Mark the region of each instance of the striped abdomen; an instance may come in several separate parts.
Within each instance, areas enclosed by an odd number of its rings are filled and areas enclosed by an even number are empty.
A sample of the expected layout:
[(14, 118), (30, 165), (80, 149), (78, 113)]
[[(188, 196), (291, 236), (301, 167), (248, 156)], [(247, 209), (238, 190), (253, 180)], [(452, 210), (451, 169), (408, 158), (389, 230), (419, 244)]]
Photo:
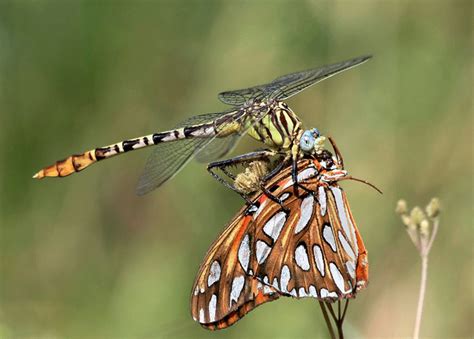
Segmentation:
[(139, 149), (164, 142), (173, 141), (190, 138), (208, 138), (216, 136), (221, 137), (234, 133), (237, 126), (230, 124), (224, 128), (218, 129), (213, 121), (209, 123), (179, 128), (175, 130), (152, 134), (134, 139), (126, 140), (110, 145), (94, 149), (78, 155), (72, 155), (65, 159), (58, 161), (54, 164), (42, 169), (32, 177), (39, 179), (46, 177), (62, 177), (67, 176), (73, 173), (78, 172), (98, 161), (112, 157), (119, 154)]

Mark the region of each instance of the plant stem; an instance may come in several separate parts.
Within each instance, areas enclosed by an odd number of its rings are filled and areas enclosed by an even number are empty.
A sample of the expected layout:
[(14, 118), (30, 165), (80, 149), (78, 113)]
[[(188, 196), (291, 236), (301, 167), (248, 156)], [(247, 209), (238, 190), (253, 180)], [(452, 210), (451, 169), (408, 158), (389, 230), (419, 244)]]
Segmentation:
[(416, 318), (414, 331), (413, 338), (418, 339), (419, 337), (420, 330), (423, 311), (425, 291), (426, 291), (427, 274), (428, 268), (428, 255), (424, 255), (420, 258), (422, 259), (421, 276), (419, 295), (418, 302)]
[(427, 244), (421, 248), (420, 255), (421, 253), (421, 277), (419, 294), (417, 310), (413, 338), (418, 339), (420, 331), (423, 312), (424, 300), (426, 289), (428, 269), (428, 261), (429, 253), (431, 249), (433, 242), (437, 234), (438, 229), (439, 225), (439, 219), (435, 218), (433, 221), (433, 229), (429, 240)]
[(337, 327), (338, 333), (338, 338), (340, 339), (344, 339), (343, 327), (344, 319), (347, 309), (349, 301), (350, 300), (346, 300), (343, 312), (341, 313), (341, 302), (342, 301), (338, 300), (338, 315), (337, 319), (334, 319)]
[(426, 249), (426, 256), (428, 255), (431, 249), (433, 243), (438, 231), (439, 225), (439, 218), (435, 218), (433, 221), (433, 228), (429, 242)]
[(330, 319), (329, 319), (325, 304), (323, 301), (319, 301), (320, 306), (329, 332), (331, 339), (336, 339), (336, 338)]

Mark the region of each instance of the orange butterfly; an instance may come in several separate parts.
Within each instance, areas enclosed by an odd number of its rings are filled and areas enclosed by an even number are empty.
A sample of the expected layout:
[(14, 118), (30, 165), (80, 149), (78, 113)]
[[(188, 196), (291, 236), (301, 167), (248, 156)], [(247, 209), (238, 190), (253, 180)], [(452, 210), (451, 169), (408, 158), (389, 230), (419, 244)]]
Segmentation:
[(193, 318), (204, 327), (212, 330), (226, 328), (263, 303), (277, 299), (281, 296), (300, 298), (309, 297), (328, 302), (355, 297), (356, 292), (366, 287), (368, 280), (368, 263), (367, 252), (352, 215), (345, 193), (338, 185), (338, 181), (349, 179), (363, 181), (351, 177), (343, 168), (342, 157), (331, 138), (336, 157), (326, 150), (314, 158), (298, 161), (298, 187), (294, 187), (290, 166), (283, 170), (264, 186), (281, 201), (280, 205), (261, 192), (252, 198), (252, 204), (242, 208), (210, 248), (200, 269), (193, 288), (191, 306)]

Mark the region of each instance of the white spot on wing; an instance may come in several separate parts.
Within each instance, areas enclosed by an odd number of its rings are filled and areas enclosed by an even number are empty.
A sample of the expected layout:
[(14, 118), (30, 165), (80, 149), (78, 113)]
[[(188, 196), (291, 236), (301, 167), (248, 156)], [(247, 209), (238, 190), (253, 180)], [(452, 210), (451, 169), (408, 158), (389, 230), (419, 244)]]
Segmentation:
[(216, 310), (217, 300), (217, 296), (214, 294), (213, 294), (209, 303), (209, 316), (210, 322), (214, 322), (215, 320)]
[(259, 264), (263, 263), (266, 259), (270, 253), (271, 249), (264, 241), (258, 240), (256, 243), (256, 257)]
[(297, 293), (294, 287), (289, 293), (294, 297), (297, 297)]
[(297, 181), (300, 183), (304, 181), (317, 175), (318, 173), (318, 171), (313, 167), (309, 167), (298, 173), (297, 177)]
[(314, 245), (313, 248), (314, 256), (316, 264), (318, 270), (321, 274), (321, 276), (325, 277), (325, 264), (323, 254), (321, 249), (319, 245)]
[(291, 276), (289, 268), (286, 264), (282, 267), (280, 281), (281, 289), (279, 289), (283, 292), (288, 292), (287, 289), (288, 284), (291, 278)]
[(205, 323), (204, 311), (205, 310), (201, 308), (199, 312), (199, 322), (201, 323)]
[(275, 292), (273, 291), (272, 291), (271, 287), (270, 287), (266, 285), (264, 285), (263, 290), (264, 294), (270, 294)]
[(308, 296), (306, 292), (304, 287), (300, 287), (298, 291), (298, 296), (301, 298), (306, 297)]
[(275, 277), (273, 281), (273, 284), (272, 285), (275, 289), (279, 290), (279, 286), (277, 277)]
[(286, 220), (286, 213), (284, 212), (278, 212), (268, 220), (266, 224), (264, 225), (263, 230), (265, 233), (275, 241), (277, 240), (280, 234), (282, 228)]
[(352, 278), (355, 279), (356, 275), (355, 274), (355, 266), (354, 262), (348, 261), (345, 263), (347, 271)]
[(248, 212), (253, 213), (257, 211), (258, 209), (256, 205), (252, 205), (248, 210)]
[(340, 230), (338, 232), (338, 237), (341, 244), (346, 253), (350, 256), (352, 260), (355, 260), (355, 255), (350, 245)]
[[(331, 190), (334, 196), (337, 208), (339, 218), (342, 226), (347, 237), (353, 241), (353, 243), (356, 243), (355, 229), (351, 222), (348, 219), (344, 203), (343, 201), (342, 192), (340, 188), (331, 186)], [(358, 249), (356, 246), (355, 251), (358, 256)]]
[(325, 216), (326, 212), (327, 204), (326, 200), (326, 196), (325, 187), (321, 186), (319, 186), (318, 191), (318, 202), (319, 200), (321, 216)]
[(211, 266), (208, 278), (208, 287), (209, 287), (220, 279), (221, 269), (220, 265), (218, 261), (214, 261), (211, 265)]
[(321, 288), (320, 293), (321, 298), (338, 298), (338, 296), (336, 292), (330, 292), (326, 289), (325, 288)]
[(199, 292), (199, 289), (197, 285), (196, 286), (194, 291), (194, 295), (197, 296)]
[(312, 215), (313, 211), (314, 201), (314, 197), (311, 195), (309, 195), (302, 201), (301, 206), (301, 214), (297, 224), (295, 227), (295, 234), (299, 233), (302, 230), (306, 227)]
[(238, 257), (239, 261), (243, 268), (245, 272), (247, 272), (250, 256), (249, 236), (250, 235), (246, 234), (241, 243), (238, 252)]
[(233, 301), (237, 302), (244, 286), (244, 281), (245, 283), (244, 276), (238, 276), (233, 279), (230, 296), (230, 307), (232, 307), (232, 303)]
[(257, 210), (253, 216), (253, 220), (257, 220), (256, 219), (259, 215), (264, 209), (270, 200), (271, 199), (267, 199), (262, 202), (260, 206)]
[(336, 248), (337, 249), (335, 241), (334, 236), (332, 229), (332, 227), (328, 225), (325, 225), (323, 229), (323, 237), (327, 243), (328, 243), (333, 251), (334, 252), (336, 252)]
[(346, 291), (345, 288), (344, 278), (336, 265), (336, 264), (332, 263), (329, 263), (329, 267), (333, 280), (340, 291), (344, 294), (349, 293), (350, 291), (350, 289)]
[[(297, 177), (297, 181), (300, 183), (308, 179), (315, 177), (318, 173), (318, 171), (313, 167), (309, 167), (298, 173)], [(283, 189), (285, 189), (290, 186), (294, 184), (293, 180), (289, 180), (284, 186)]]
[(310, 269), (310, 266), (308, 257), (305, 246), (301, 244), (295, 250), (295, 259), (296, 263), (302, 270), (307, 271)]
[(287, 199), (290, 195), (288, 192), (283, 193), (280, 197), (279, 196), (280, 201), (283, 201)]
[(315, 287), (316, 286), (310, 285), (309, 290), (309, 295), (315, 298), (317, 298), (317, 291)]

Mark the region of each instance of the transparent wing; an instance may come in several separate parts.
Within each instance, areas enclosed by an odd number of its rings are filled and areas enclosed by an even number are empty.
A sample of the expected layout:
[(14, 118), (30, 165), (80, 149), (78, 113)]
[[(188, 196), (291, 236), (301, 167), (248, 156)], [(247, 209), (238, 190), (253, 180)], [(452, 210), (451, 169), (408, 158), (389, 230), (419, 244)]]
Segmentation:
[(192, 158), (192, 156), (208, 143), (211, 139), (199, 139), (185, 139), (176, 141), (161, 143), (157, 145), (148, 159), (143, 172), (139, 179), (136, 191), (138, 195), (143, 195), (157, 188), (177, 174), (182, 167)]
[[(202, 163), (206, 163), (211, 162), (223, 157), (231, 151), (235, 146), (240, 137), (240, 136), (236, 134), (223, 138), (215, 138), (204, 147), (201, 151), (196, 154), (196, 160)], [(227, 114), (235, 112), (235, 110), (234, 109), (223, 112), (204, 114), (191, 117), (185, 120), (176, 126), (176, 128), (193, 125), (205, 123), (213, 121)]]
[(217, 119), (222, 117), (230, 113), (234, 113), (236, 111), (233, 109), (225, 111), (214, 113), (207, 113), (194, 116), (187, 118), (175, 126), (175, 128), (186, 127), (184, 126), (189, 126), (206, 123), (214, 121)]
[[(211, 142), (212, 138), (195, 138), (193, 139), (184, 139), (168, 142), (161, 143), (156, 146), (148, 159), (143, 172), (139, 179), (136, 190), (138, 195), (143, 195), (157, 188), (172, 177), (197, 153), (204, 147)], [(233, 112), (231, 111), (223, 111), (225, 112), (209, 113), (194, 116), (186, 119), (177, 125), (176, 128), (187, 126), (191, 126), (210, 122)]]
[(328, 78), (338, 73), (342, 72), (358, 65), (366, 61), (372, 57), (370, 56), (362, 56), (353, 59), (309, 70), (294, 73), (279, 77), (272, 82), (265, 90), (268, 96), (268, 97), (280, 100), (286, 99), (319, 82)]
[(269, 84), (259, 85), (249, 88), (237, 90), (227, 91), (219, 93), (218, 96), (219, 100), (224, 103), (235, 106), (240, 106), (252, 99), (262, 99), (266, 93), (265, 89)]
[(265, 98), (271, 98), (280, 100), (284, 100), (321, 81), (336, 74), (358, 65), (368, 60), (372, 56), (362, 56), (345, 61), (312, 69), (289, 74), (279, 77), (269, 83), (248, 88), (223, 92), (218, 95), (219, 100), (227, 104), (236, 106), (241, 105), (252, 99), (256, 99), (261, 100)]
[[(156, 145), (152, 153), (148, 159), (143, 172), (139, 179), (136, 191), (138, 195), (143, 195), (157, 188), (177, 174), (182, 167), (195, 156), (206, 150), (199, 159), (203, 161), (210, 158), (214, 158), (222, 156), (228, 153), (239, 139), (247, 132), (243, 129), (240, 134), (233, 134), (223, 138), (209, 137), (211, 138), (196, 138), (184, 139), (168, 142), (164, 142)], [(246, 127), (252, 126), (265, 115), (254, 114), (256, 116), (237, 115), (233, 116), (234, 110), (231, 111), (198, 115), (187, 119), (178, 125), (178, 127), (189, 126), (214, 121), (219, 118), (229, 114), (229, 118), (217, 129), (224, 129), (227, 124), (231, 124), (236, 122), (240, 122), (244, 119), (249, 122)]]
[(196, 155), (196, 160), (201, 163), (208, 163), (222, 158), (229, 153), (230, 153), (242, 136), (243, 135), (238, 134), (234, 134), (229, 136), (225, 138), (215, 138), (199, 152)]

